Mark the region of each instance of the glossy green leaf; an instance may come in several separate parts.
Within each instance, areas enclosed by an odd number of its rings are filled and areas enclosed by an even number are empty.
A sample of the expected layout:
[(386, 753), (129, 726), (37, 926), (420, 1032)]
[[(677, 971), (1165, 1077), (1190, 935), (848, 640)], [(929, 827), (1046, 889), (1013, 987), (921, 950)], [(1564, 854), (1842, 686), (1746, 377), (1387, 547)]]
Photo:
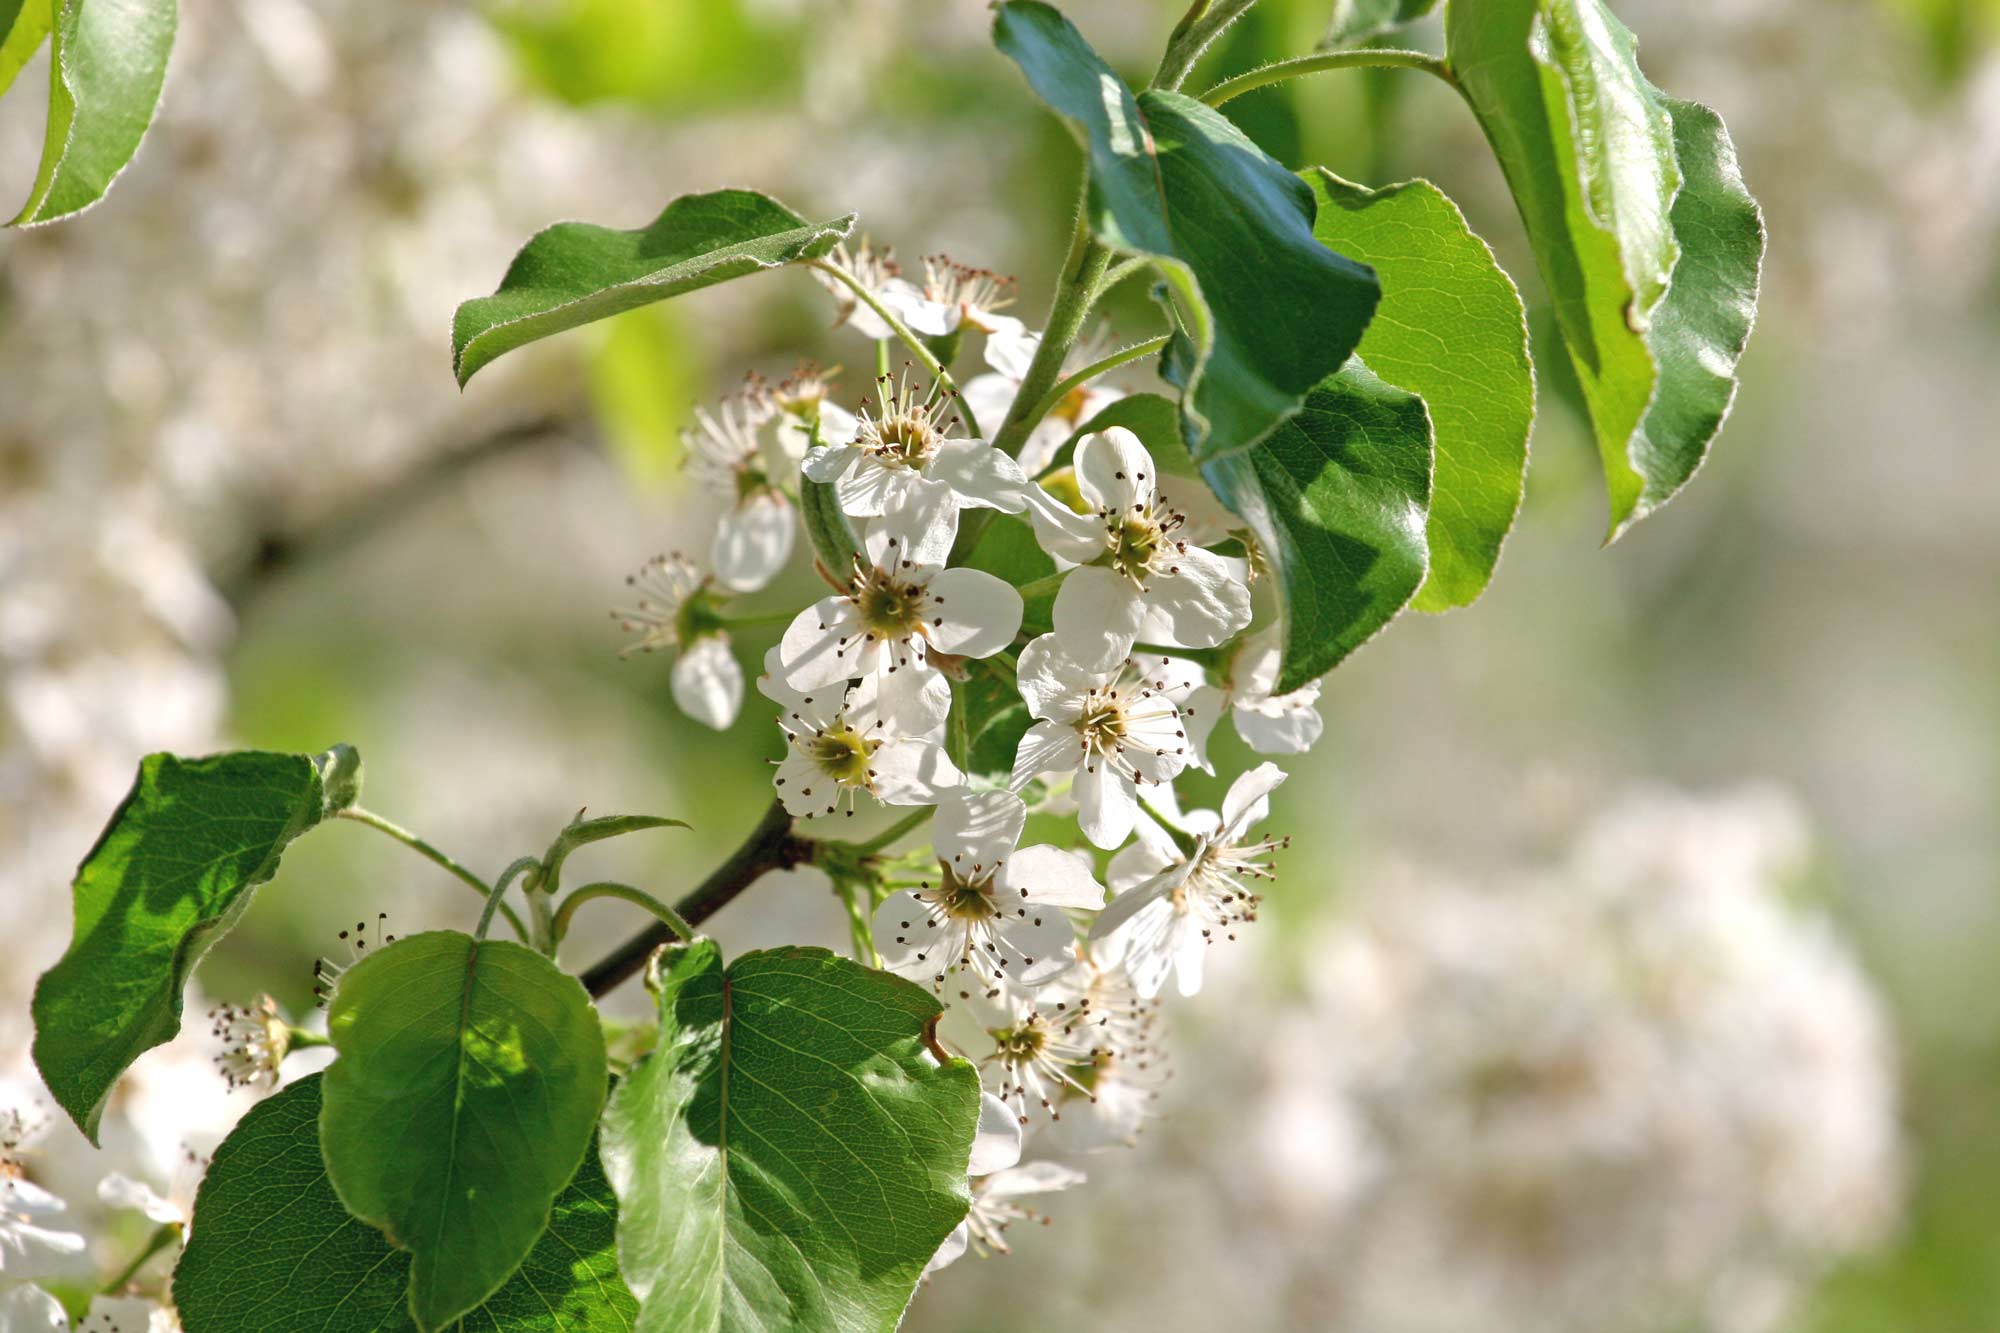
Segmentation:
[(4, 94), (13, 83), (20, 71), (39, 49), (52, 27), (53, 0), (0, 0), (0, 94)]
[(461, 303), (453, 320), (453, 368), (460, 386), (498, 356), (543, 337), (743, 275), (824, 256), (852, 229), (853, 215), (813, 225), (770, 197), (748, 190), (730, 189), (675, 199), (650, 226), (635, 230), (619, 230), (577, 222), (558, 223), (537, 234), (517, 253), (496, 293)]
[(619, 1201), (619, 1254), (625, 1279), (641, 1300), (640, 1329), (658, 1333), (886, 1333), (896, 1327), (925, 1263), (967, 1210), (966, 1170), (978, 1109), (978, 1075), (961, 1060), (940, 1066), (926, 1051), (925, 1031), (942, 1009), (922, 988), (816, 949), (791, 948), (745, 954), (726, 968), (713, 941), (668, 947), (657, 959), (660, 1045), (621, 1082), (604, 1113), (601, 1157)]
[[(1701, 108), (1669, 102), (1640, 73), (1632, 34), (1597, 0), (1486, 0), (1447, 9), (1448, 59), (1503, 166), (1523, 217), (1590, 411), (1607, 483), (1612, 538), (1672, 494), (1698, 462), (1725, 415), (1756, 289), (1763, 235), (1719, 124)], [(1681, 299), (1667, 303), (1677, 264), (1690, 244), (1699, 252)], [(1690, 189), (1684, 189), (1677, 139), (1690, 141)]]
[(73, 885), (74, 934), (67, 952), (38, 982), (33, 1001), (35, 1061), (52, 1094), (94, 1143), (106, 1098), (118, 1077), (145, 1051), (178, 1034), (186, 981), (205, 950), (240, 918), (255, 886), (271, 878), (286, 846), (325, 814), (320, 773), (308, 756), (249, 751), (192, 759), (154, 753), (141, 762), (135, 784), (78, 870)]
[(177, 0), (62, 0), (51, 30), (52, 54), (49, 108), (42, 160), (31, 193), (11, 225), (24, 226), (48, 222), (80, 211), (99, 201), (135, 154), (153, 118), (163, 85), (177, 21)]
[(1292, 691), (1325, 673), (1384, 626), (1413, 596), (1424, 579), (1427, 559), (1426, 518), (1431, 470), (1430, 425), (1423, 400), (1378, 378), (1356, 359), (1309, 394), (1303, 410), (1257, 450), (1208, 462), (1202, 471), (1218, 495), (1254, 532), (1280, 588), (1283, 646), (1277, 693)]
[(997, 7), (994, 32), (997, 46), (1020, 66), (1036, 93), (1077, 131), (1088, 152), (1091, 226), (1107, 246), (1153, 257), (1183, 316), (1195, 352), (1182, 386), (1183, 430), (1198, 461), (1250, 448), (1290, 416), (1313, 386), (1340, 367), (1356, 346), (1375, 306), (1379, 289), (1370, 270), (1330, 250), (1312, 235), (1314, 209), (1310, 190), (1212, 108), (1178, 94), (1152, 90), (1134, 96), (1059, 12), (1034, 0), (1013, 0)]
[(328, 1035), (340, 1056), (325, 1074), (319, 1139), (332, 1185), (349, 1211), (413, 1254), (407, 1297), (411, 1316), (424, 1329), (440, 1328), (486, 1301), (518, 1268), (549, 1222), (552, 1203), (576, 1173), (604, 1098), (607, 1070), (603, 1035), (594, 1008), (580, 984), (542, 956), (516, 944), (445, 931), (406, 937), (343, 974), (328, 1013)]
[[(199, 1188), (189, 1242), (174, 1273), (174, 1299), (186, 1333), (234, 1333), (248, 1329), (283, 1329), (299, 1333), (408, 1333), (416, 1328), (407, 1311), (411, 1258), (345, 1209), (328, 1179), (320, 1149), (321, 1076), (311, 1074), (250, 1109), (217, 1150)], [(549, 1225), (516, 1273), (480, 1307), (452, 1326), (467, 1333), (583, 1333), (631, 1329), (638, 1306), (618, 1275), (615, 1251), (615, 1200), (591, 1150), (554, 1206)]]
[(1422, 18), (1437, 6), (1438, 0), (1335, 0), (1331, 22), (1321, 42), (1322, 48), (1356, 45)]
[(1420, 610), (1439, 611), (1470, 604), (1484, 591), (1522, 498), (1535, 389), (1525, 316), (1515, 287), (1451, 201), (1427, 181), (1410, 181), (1370, 191), (1318, 168), (1305, 174), (1319, 202), (1315, 231), (1325, 243), (1374, 266), (1383, 285), (1383, 300), (1361, 343), (1360, 355), (1376, 376), (1423, 398), (1432, 418), (1435, 451), (1428, 520), (1429, 574), (1414, 603)]

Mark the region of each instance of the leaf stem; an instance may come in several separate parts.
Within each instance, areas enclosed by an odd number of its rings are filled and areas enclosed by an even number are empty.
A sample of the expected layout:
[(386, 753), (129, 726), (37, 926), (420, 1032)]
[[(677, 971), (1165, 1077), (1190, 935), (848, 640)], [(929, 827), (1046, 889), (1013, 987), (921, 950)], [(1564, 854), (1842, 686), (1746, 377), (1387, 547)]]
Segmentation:
[(183, 1228), (179, 1222), (169, 1222), (161, 1225), (154, 1231), (143, 1248), (123, 1270), (105, 1284), (100, 1293), (109, 1296), (114, 1295), (123, 1290), (151, 1258), (179, 1239)]
[(1024, 601), (1030, 598), (1057, 590), (1070, 571), (1066, 570), (1060, 570), (1018, 586), (1017, 591)]
[[(814, 260), (809, 267), (831, 276), (849, 289), (887, 325), (934, 379), (957, 395), (957, 386), (949, 371), (924, 341), (912, 331), (864, 284), (843, 268), (823, 260)], [(976, 438), (981, 434), (978, 422), (960, 394), (955, 405), (969, 433)], [(887, 373), (885, 344), (878, 342), (877, 362), (880, 373)]]
[(1120, 366), (1164, 348), (1171, 339), (1172, 334), (1163, 334), (1117, 350), (1059, 381), (1046, 395), (1033, 414), (1037, 421), (1047, 417), (1071, 393), (1090, 380)]
[(747, 629), (779, 624), (789, 624), (797, 615), (796, 610), (786, 610), (746, 615), (732, 615), (724, 614), (717, 617), (720, 624), (727, 629)]
[(554, 913), (552, 931), (554, 940), (558, 943), (563, 939), (576, 912), (584, 903), (599, 898), (617, 898), (645, 909), (666, 925), (684, 942), (691, 942), (697, 937), (693, 926), (671, 906), (635, 887), (615, 882), (604, 881), (587, 884), (569, 892)]
[(1360, 48), (1314, 53), (1271, 63), (1219, 83), (1201, 95), (1200, 100), (1212, 107), (1218, 107), (1243, 94), (1284, 80), (1320, 72), (1350, 68), (1412, 68), (1429, 73), (1456, 89), (1458, 84), (1446, 61), (1421, 50)]
[[(466, 883), (484, 898), (490, 898), (494, 890), (483, 879), (439, 849), (418, 836), (375, 813), (358, 806), (352, 806), (337, 812), (338, 817), (352, 820), (382, 832), (418, 852)], [(513, 909), (502, 903), (498, 907), (519, 939), (528, 940), (528, 931)]]
[[(705, 880), (673, 905), (684, 921), (691, 925), (699, 925), (767, 873), (813, 861), (819, 844), (794, 832), (793, 819), (780, 802), (772, 801), (760, 821), (734, 853)], [(601, 996), (638, 971), (656, 947), (676, 937), (665, 923), (654, 923), (619, 945), (580, 975), (590, 995)]]
[(935, 808), (927, 806), (918, 808), (866, 842), (851, 845), (854, 853), (858, 855), (867, 855), (882, 851), (901, 837), (919, 827), (931, 817)]
[(1254, 4), (1255, 0), (1221, 0), (1212, 4), (1204, 0), (1197, 0), (1171, 34), (1161, 62), (1149, 87), (1171, 91), (1178, 89), (1211, 42)]

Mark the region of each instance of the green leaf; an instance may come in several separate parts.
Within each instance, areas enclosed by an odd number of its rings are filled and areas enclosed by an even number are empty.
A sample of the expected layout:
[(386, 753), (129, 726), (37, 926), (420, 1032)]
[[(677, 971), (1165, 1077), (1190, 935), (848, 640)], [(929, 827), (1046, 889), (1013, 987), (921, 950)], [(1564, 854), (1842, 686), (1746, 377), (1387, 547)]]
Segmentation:
[(1420, 610), (1441, 611), (1476, 601), (1489, 580), (1521, 502), (1536, 392), (1525, 317), (1517, 290), (1450, 200), (1427, 181), (1411, 181), (1372, 190), (1345, 181), (1322, 168), (1305, 174), (1319, 202), (1315, 232), (1325, 243), (1373, 265), (1381, 278), (1384, 298), (1361, 343), (1360, 354), (1374, 374), (1425, 399), (1436, 437), (1428, 526), (1430, 572), (1414, 603)]
[(145, 1051), (172, 1039), (179, 1031), (185, 982), (206, 949), (242, 916), (255, 886), (273, 877), (285, 846), (325, 815), (321, 779), (311, 757), (248, 750), (192, 760), (156, 753), (141, 761), (135, 783), (79, 869), (73, 883), (74, 933), (66, 954), (38, 981), (33, 1002), (35, 1062), (52, 1094), (94, 1143), (105, 1100), (118, 1077)]
[(714, 943), (667, 947), (657, 958), (660, 1046), (622, 1081), (605, 1110), (602, 1161), (619, 1199), (619, 1253), (626, 1280), (641, 1301), (640, 1329), (662, 1333), (858, 1333), (894, 1330), (927, 1260), (967, 1211), (966, 1170), (978, 1109), (978, 1075), (962, 1060), (939, 1066), (926, 1051), (925, 1032), (942, 1011), (928, 991), (816, 949), (790, 948), (746, 954), (725, 968)]
[[(1552, 298), (1592, 419), (1609, 494), (1611, 539), (1670, 497), (1698, 463), (1726, 413), (1755, 295), (1763, 232), (1719, 123), (1705, 109), (1668, 100), (1639, 72), (1633, 35), (1596, 0), (1488, 0), (1447, 9), (1448, 59), (1506, 174)], [(1680, 298), (1668, 294), (1689, 248), (1697, 253)]]
[(4, 94), (47, 36), (52, 26), (53, 0), (0, 0), (0, 94)]
[(1372, 313), (1380, 291), (1370, 270), (1328, 249), (1312, 235), (1314, 208), (1310, 190), (1216, 111), (1179, 94), (1150, 90), (1134, 96), (1059, 12), (1036, 0), (1013, 0), (997, 8), (994, 32), (997, 46), (1020, 66), (1036, 93), (1079, 132), (1089, 159), (1091, 223), (1100, 240), (1119, 250), (1149, 255), (1173, 290), (1193, 343), (1193, 359), (1182, 387), (1182, 428), (1197, 461), (1248, 448), (1296, 411), (1307, 392), (1346, 362)]
[(1331, 22), (1321, 42), (1321, 48), (1356, 45), (1422, 18), (1437, 6), (1438, 0), (1335, 0)]
[(501, 355), (540, 338), (749, 273), (822, 257), (852, 228), (853, 216), (813, 225), (773, 199), (753, 191), (732, 189), (674, 199), (652, 224), (639, 230), (618, 230), (582, 223), (558, 223), (537, 234), (517, 253), (495, 294), (461, 303), (453, 320), (453, 369), (461, 387), (480, 369)]
[[(232, 1333), (244, 1329), (309, 1330), (313, 1333), (404, 1333), (415, 1328), (406, 1308), (411, 1256), (392, 1247), (377, 1230), (348, 1213), (328, 1180), (318, 1141), (322, 1075), (304, 1077), (251, 1109), (218, 1148), (198, 1190), (191, 1236), (175, 1270), (173, 1296), (187, 1333)], [(549, 1224), (520, 1268), (488, 1301), (453, 1327), (502, 1333), (587, 1333), (631, 1329), (638, 1307), (617, 1273), (615, 1250), (615, 1200), (591, 1150), (555, 1204)]]
[(42, 160), (30, 196), (10, 225), (23, 226), (49, 222), (96, 204), (135, 154), (153, 118), (163, 85), (177, 21), (177, 0), (63, 0), (53, 23), (50, 104)]
[(328, 1013), (328, 1035), (340, 1056), (325, 1074), (319, 1137), (330, 1180), (348, 1210), (413, 1255), (407, 1298), (411, 1315), (425, 1330), (442, 1327), (488, 1299), (515, 1272), (549, 1222), (552, 1202), (577, 1172), (604, 1097), (607, 1071), (602, 1030), (582, 985), (542, 956), (518, 945), (448, 931), (407, 936), (343, 974)]
[(1303, 410), (1257, 450), (1205, 463), (1203, 473), (1223, 502), (1245, 519), (1258, 540), (1280, 589), (1283, 647), (1277, 693), (1289, 692), (1324, 674), (1380, 629), (1409, 601), (1425, 578), (1427, 555), (1425, 527), (1431, 473), (1430, 424), (1421, 398), (1381, 381), (1356, 359), (1309, 394)]

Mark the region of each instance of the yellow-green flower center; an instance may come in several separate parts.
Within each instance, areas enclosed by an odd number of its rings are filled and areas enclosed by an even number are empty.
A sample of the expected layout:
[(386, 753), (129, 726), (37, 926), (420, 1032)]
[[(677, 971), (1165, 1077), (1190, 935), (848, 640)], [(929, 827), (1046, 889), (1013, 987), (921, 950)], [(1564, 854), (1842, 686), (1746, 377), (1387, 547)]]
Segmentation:
[(808, 753), (817, 766), (837, 782), (848, 785), (865, 785), (868, 778), (872, 756), (879, 743), (864, 736), (852, 726), (843, 722), (815, 736), (808, 744)]

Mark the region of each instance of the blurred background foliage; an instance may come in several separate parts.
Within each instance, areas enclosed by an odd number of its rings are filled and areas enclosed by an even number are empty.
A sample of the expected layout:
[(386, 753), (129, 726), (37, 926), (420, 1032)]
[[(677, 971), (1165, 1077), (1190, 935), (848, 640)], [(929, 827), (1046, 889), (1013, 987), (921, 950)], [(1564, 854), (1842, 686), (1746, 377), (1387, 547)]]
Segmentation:
[[(520, 240), (561, 216), (638, 226), (673, 195), (732, 183), (766, 189), (812, 217), (850, 211), (908, 261), (933, 250), (1019, 274), (1035, 319), (1065, 236), (1075, 151), (986, 45), (984, 5), (964, 0), (414, 0), (223, 0), (191, 7), (161, 121), (128, 177), (94, 213), (58, 228), (0, 237), (0, 827), (9, 930), (0, 1049), (24, 1051), (26, 989), (65, 941), (60, 886), (148, 748), (360, 746), (370, 804), (485, 868), (541, 846), (575, 809), (672, 813), (695, 826), (593, 848), (591, 869), (672, 893), (714, 864), (768, 799), (769, 705), (753, 696), (736, 731), (716, 736), (673, 711), (662, 665), (616, 657), (619, 579), (655, 551), (706, 543), (708, 519), (678, 470), (690, 405), (806, 356), (846, 365), (841, 396), (856, 400), (868, 378), (810, 280), (786, 274), (642, 311), (513, 357), (458, 396), (444, 345), (452, 305), (491, 288)], [(1724, 112), (1772, 229), (1767, 295), (1733, 422), (1685, 497), (1607, 551), (1592, 451), (1511, 204), (1471, 121), (1441, 88), (1387, 71), (1323, 77), (1244, 96), (1229, 113), (1276, 157), (1374, 184), (1424, 174), (1453, 194), (1523, 288), (1537, 336), (1541, 401), (1525, 512), (1491, 591), (1470, 611), (1404, 619), (1327, 682), (1328, 738), (1280, 795), (1279, 819), (1297, 838), (1264, 925), (1242, 949), (1244, 1007), (1309, 991), (1317, 925), (1405, 857), (1469, 878), (1544, 853), (1617, 792), (1642, 779), (1709, 791), (1760, 778), (1792, 791), (1816, 837), (1802, 893), (1841, 922), (1892, 1013), (1912, 1180), (1899, 1225), (1795, 1308), (1800, 1333), (1968, 1333), (2000, 1327), (2000, 745), (2000, 374), (2000, 5), (1988, 0), (1627, 0), (1654, 81)], [(1233, 1157), (1202, 1136), (1255, 1133), (1231, 1046), (1268, 1037), (1254, 1013), (1212, 1011), (1186, 1033), (1163, 1129), (1056, 1204), (1012, 1260), (956, 1270), (921, 1299), (913, 1328), (1048, 1328), (1053, 1285), (1087, 1271), (1104, 1327), (1213, 1328), (1218, 1310), (1169, 1306), (1152, 1265), (1200, 1236), (1215, 1267), (1259, 1265), (1201, 1223)], [(452, 883), (359, 829), (307, 841), (201, 974), (210, 995), (309, 1006), (309, 964), (346, 920), (386, 909), (400, 931), (465, 920)], [(804, 871), (751, 894), (716, 920), (726, 947), (845, 936), (825, 882)], [(1195, 82), (1311, 47), (1327, 21), (1324, 0), (1262, 0)], [(1142, 77), (1181, 6), (1158, 0), (1073, 0), (1065, 8), (1121, 69)], [(39, 135), (33, 70), (0, 111), (0, 179), (26, 181)], [(610, 905), (585, 916), (569, 946), (580, 963), (633, 925)], [(1185, 1204), (1132, 1220), (1116, 1203), (1141, 1178)], [(1122, 332), (1151, 329), (1144, 293), (1128, 289), (1109, 317)], [(811, 591), (799, 570), (758, 604), (778, 609)], [(1243, 1328), (1309, 1323), (1244, 1307)]]

